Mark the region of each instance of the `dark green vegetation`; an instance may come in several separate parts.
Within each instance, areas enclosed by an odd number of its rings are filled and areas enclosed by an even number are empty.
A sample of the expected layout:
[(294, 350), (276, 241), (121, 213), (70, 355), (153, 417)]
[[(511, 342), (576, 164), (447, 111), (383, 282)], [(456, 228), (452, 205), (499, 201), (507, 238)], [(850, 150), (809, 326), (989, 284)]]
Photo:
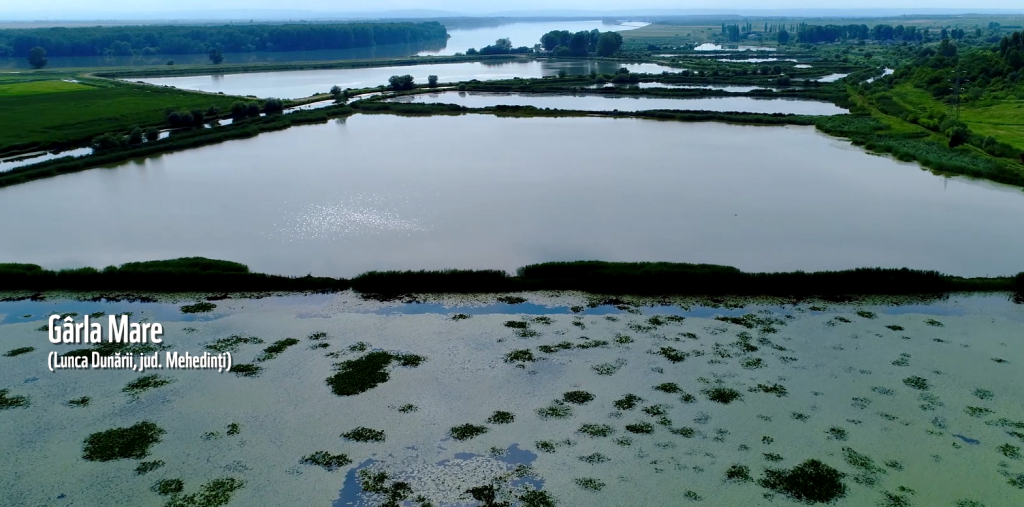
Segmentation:
[(198, 492), (185, 495), (177, 494), (172, 495), (165, 507), (220, 507), (228, 504), (230, 501), (234, 492), (245, 486), (245, 482), (241, 480), (233, 478), (222, 478), (215, 479), (202, 486)]
[(257, 362), (264, 362), (274, 358), (288, 348), (301, 342), (294, 338), (288, 338), (276, 341), (271, 345), (265, 348), (255, 360)]
[(732, 464), (726, 471), (726, 480), (734, 482), (749, 482), (753, 480), (750, 475), (750, 470), (748, 466), (740, 464)]
[(102, 291), (137, 290), (171, 292), (185, 292), (204, 291), (222, 293), (226, 291), (311, 290), (333, 290), (348, 287), (346, 282), (328, 278), (305, 277), (297, 278), (251, 273), (246, 265), (232, 262), (192, 257), (168, 260), (128, 263), (118, 267), (112, 266), (102, 269), (84, 268), (55, 271), (45, 270), (35, 264), (0, 264), (0, 290), (53, 290), (58, 289), (88, 291)]
[(216, 308), (215, 304), (207, 302), (198, 302), (198, 303), (187, 305), (181, 306), (180, 311), (184, 314), (208, 313), (211, 312)]
[(163, 496), (171, 495), (182, 492), (184, 488), (184, 482), (180, 479), (161, 479), (151, 489), (155, 492)]
[(639, 423), (626, 424), (625, 429), (628, 432), (636, 434), (649, 434), (653, 433), (654, 429), (653, 425), (644, 421)]
[(237, 352), (241, 344), (260, 344), (264, 342), (263, 340), (257, 337), (252, 337), (237, 335), (233, 335), (225, 338), (221, 338), (212, 343), (205, 346), (209, 350), (220, 353), (229, 352)]
[(722, 404), (728, 404), (734, 401), (742, 399), (742, 394), (738, 391), (731, 388), (715, 387), (700, 391), (710, 400)]
[(252, 377), (258, 376), (262, 369), (262, 367), (253, 364), (245, 363), (240, 363), (238, 364), (232, 365), (231, 371), (237, 375), (237, 376)]
[(536, 410), (537, 415), (542, 419), (564, 419), (572, 416), (572, 408), (560, 400), (556, 400), (550, 405)]
[(607, 437), (615, 433), (615, 429), (610, 426), (605, 424), (584, 424), (579, 428), (578, 432), (591, 437)]
[(759, 485), (785, 495), (795, 500), (809, 504), (820, 503), (830, 503), (846, 495), (847, 487), (842, 481), (845, 474), (815, 459), (809, 459), (790, 469), (769, 469), (764, 472), (764, 477), (758, 481)]
[(416, 367), (425, 359), (421, 356), (380, 351), (374, 351), (352, 360), (347, 360), (336, 365), (338, 372), (326, 380), (335, 395), (344, 396), (351, 396), (365, 392), (389, 380), (390, 376), (388, 369), (393, 363), (407, 367)]
[(164, 466), (165, 462), (161, 460), (155, 460), (153, 461), (142, 462), (136, 467), (135, 471), (137, 475), (143, 475), (150, 472), (160, 468)]
[(155, 374), (140, 377), (128, 383), (121, 391), (130, 395), (137, 396), (143, 392), (164, 386), (174, 382), (174, 380)]
[(589, 392), (576, 390), (578, 391), (570, 391), (563, 394), (563, 401), (579, 405), (587, 404), (595, 399), (595, 395)]
[(85, 407), (89, 405), (91, 398), (87, 396), (82, 397), (70, 400), (67, 403), (68, 406), (75, 407)]
[(0, 389), (0, 410), (21, 407), (27, 407), (29, 404), (29, 399), (25, 396), (22, 395), (8, 396), (10, 390), (6, 389)]
[(142, 459), (148, 456), (150, 446), (160, 441), (165, 431), (152, 422), (144, 421), (127, 428), (116, 428), (91, 434), (84, 442), (83, 459), (91, 461), (108, 461), (122, 459)]
[(303, 457), (299, 462), (306, 464), (320, 466), (329, 471), (332, 471), (352, 463), (352, 461), (346, 454), (335, 454), (333, 455), (326, 451), (317, 451), (310, 455)]
[(496, 411), (485, 421), (489, 424), (509, 424), (515, 421), (515, 415), (510, 412), (504, 411)]
[(384, 442), (386, 439), (386, 433), (382, 430), (377, 430), (365, 427), (357, 427), (357, 428), (342, 434), (341, 437), (351, 441), (360, 442)]
[(917, 376), (911, 376), (903, 379), (903, 383), (909, 387), (915, 389), (924, 391), (930, 388), (929, 384), (927, 380), (921, 377)]
[(641, 403), (645, 400), (640, 397), (633, 394), (626, 394), (620, 399), (613, 402), (614, 406), (619, 410), (631, 410), (637, 406), (637, 404)]
[(593, 478), (575, 478), (574, 480), (575, 484), (581, 488), (588, 491), (600, 491), (607, 485), (599, 479)]
[(15, 357), (21, 355), (26, 354), (35, 350), (34, 347), (21, 347), (10, 350), (3, 354), (4, 357)]
[(549, 32), (543, 35), (540, 40), (541, 47), (557, 57), (583, 57), (593, 54), (604, 57), (610, 56), (618, 52), (622, 45), (623, 41), (621, 34), (614, 32), (601, 33), (597, 28), (589, 31), (581, 31), (574, 33), (563, 30), (557, 30)]
[(448, 35), (444, 26), (437, 22), (409, 23), (377, 23), (316, 24), (237, 24), (218, 26), (159, 25), (64, 28), (0, 29), (0, 56), (28, 57), (31, 48), (40, 47), (50, 56), (112, 56), (197, 54), (205, 54), (214, 49), (228, 53), (250, 52), (295, 51), (360, 48), (391, 44), (402, 44), (429, 41), (444, 41)]
[(453, 427), (449, 430), (449, 436), (455, 440), (462, 441), (471, 439), (488, 432), (488, 428), (484, 426), (469, 424), (469, 423)]

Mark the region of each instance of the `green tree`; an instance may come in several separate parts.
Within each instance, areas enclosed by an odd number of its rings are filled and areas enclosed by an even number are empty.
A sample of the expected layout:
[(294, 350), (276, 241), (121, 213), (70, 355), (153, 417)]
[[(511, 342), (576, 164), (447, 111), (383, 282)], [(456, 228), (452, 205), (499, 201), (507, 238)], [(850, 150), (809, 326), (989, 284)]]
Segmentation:
[(219, 64), (223, 62), (224, 58), (222, 52), (218, 49), (214, 48), (209, 51), (208, 56), (212, 64)]
[(31, 49), (28, 57), (28, 61), (31, 66), (36, 69), (40, 69), (47, 65), (48, 61), (46, 57), (46, 50), (43, 48), (38, 46)]
[(389, 85), (391, 89), (397, 91), (413, 89), (415, 85), (413, 76), (409, 75), (396, 75), (389, 78)]
[(329, 93), (333, 96), (337, 97), (337, 96), (341, 94), (342, 90), (341, 89), (338, 85), (333, 85), (335, 86), (332, 86)]
[(622, 45), (623, 41), (622, 36), (616, 32), (604, 32), (598, 38), (596, 49), (597, 56), (610, 56), (618, 52)]
[(92, 144), (95, 150), (100, 151), (116, 148), (122, 146), (124, 143), (124, 137), (110, 133), (105, 133), (93, 139), (93, 143)]
[(789, 40), (790, 40), (790, 36), (789, 32), (783, 29), (779, 31), (777, 35), (777, 39), (779, 44), (788, 44)]
[(581, 31), (574, 34), (573, 35), (569, 42), (569, 51), (571, 56), (587, 56), (587, 50), (589, 42), (589, 33), (586, 31)]
[(282, 113), (284, 108), (283, 101), (279, 99), (275, 98), (270, 98), (265, 101), (264, 106), (264, 113), (271, 114)]
[(147, 141), (155, 141), (159, 139), (159, 132), (157, 129), (150, 127), (145, 130), (144, 135)]
[(140, 127), (136, 126), (130, 132), (128, 138), (128, 143), (133, 145), (137, 144), (141, 144), (143, 141), (143, 132)]
[(429, 75), (428, 78), (428, 86), (432, 88), (437, 86), (438, 84), (438, 76), (436, 75)]

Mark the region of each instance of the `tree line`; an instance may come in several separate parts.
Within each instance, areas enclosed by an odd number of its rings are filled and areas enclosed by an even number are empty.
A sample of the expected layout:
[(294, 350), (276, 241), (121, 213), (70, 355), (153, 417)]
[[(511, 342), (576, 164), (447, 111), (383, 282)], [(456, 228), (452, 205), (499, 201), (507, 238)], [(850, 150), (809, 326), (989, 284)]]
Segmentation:
[(448, 35), (444, 26), (437, 22), (399, 23), (293, 24), (274, 25), (262, 24), (210, 26), (132, 26), (66, 28), (0, 29), (0, 56), (28, 57), (33, 48), (41, 48), (51, 57), (69, 56), (205, 54), (215, 50), (223, 52), (290, 51), (360, 48), (379, 45), (408, 43), (446, 39)]
[(581, 31), (573, 33), (565, 30), (557, 30), (549, 32), (543, 35), (540, 40), (541, 47), (545, 50), (550, 51), (556, 56), (586, 56), (593, 53), (599, 56), (610, 56), (619, 51), (623, 42), (622, 36), (616, 32), (601, 32), (596, 29), (589, 31)]

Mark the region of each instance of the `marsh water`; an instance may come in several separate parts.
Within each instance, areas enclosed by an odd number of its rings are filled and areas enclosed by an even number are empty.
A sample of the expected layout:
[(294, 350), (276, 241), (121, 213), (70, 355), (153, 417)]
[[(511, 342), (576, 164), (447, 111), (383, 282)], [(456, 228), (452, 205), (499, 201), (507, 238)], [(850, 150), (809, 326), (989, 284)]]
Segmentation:
[(593, 111), (693, 110), (773, 114), (830, 115), (846, 113), (848, 111), (831, 103), (796, 99), (780, 99), (740, 97), (678, 98), (600, 94), (559, 95), (446, 91), (402, 96), (387, 100), (391, 102), (420, 103), (446, 103), (475, 108), (505, 105), (533, 106), (539, 108)]
[[(562, 505), (622, 506), (695, 504), (713, 506), (764, 505), (791, 507), (807, 505), (757, 483), (771, 469), (790, 469), (813, 458), (842, 473), (845, 492), (830, 505), (1012, 506), (1024, 501), (1024, 469), (1021, 460), (1024, 373), (1015, 366), (1024, 361), (1024, 307), (999, 294), (893, 306), (865, 302), (703, 306), (691, 301), (625, 301), (579, 313), (573, 308), (590, 306), (586, 295), (523, 293), (526, 302), (493, 310), (494, 297), (436, 296), (423, 300), (428, 312), (401, 313), (409, 304), (370, 302), (349, 294), (218, 300), (209, 314), (182, 314), (178, 303), (79, 302), (50, 297), (42, 301), (0, 302), (0, 385), (4, 386), (0, 478), (4, 505), (111, 505), (151, 507), (183, 504), (150, 490), (156, 481), (180, 479), (185, 499), (217, 480), (235, 480), (215, 505), (371, 507), (386, 500), (368, 488), (365, 473), (382, 474), (438, 507), (475, 505), (465, 491), (490, 483), (498, 499), (517, 506), (516, 496), (538, 489)], [(66, 353), (83, 345), (50, 345), (39, 328), (53, 312), (120, 314), (165, 325), (164, 351), (198, 355), (230, 345), (235, 364), (249, 363), (259, 369), (251, 376), (213, 370), (71, 370), (47, 371), (47, 353)], [(417, 354), (417, 363), (390, 367), (362, 393), (340, 396), (327, 383), (342, 361), (361, 360), (370, 352)], [(161, 432), (133, 458), (86, 460), (82, 443), (92, 434), (133, 425), (148, 420)], [(302, 459), (320, 450), (346, 459), (337, 467), (318, 466)], [(342, 435), (361, 427), (381, 432), (378, 441), (355, 441)], [(465, 424), (479, 425), (481, 434), (457, 441), (451, 430)], [(270, 357), (260, 351), (284, 337), (298, 338)], [(144, 374), (157, 376), (147, 389), (127, 389)], [(726, 475), (737, 466), (747, 467), (749, 479)], [(497, 410), (508, 414), (501, 424), (491, 419)], [(736, 399), (711, 396), (716, 391), (732, 392)], [(75, 470), (55, 480), (54, 470)]]
[(1019, 234), (1024, 198), (1019, 189), (935, 175), (916, 166), (866, 154), (846, 142), (821, 135), (811, 127), (764, 127), (599, 118), (499, 118), (484, 114), (411, 118), (386, 115), (357, 116), (263, 135), (0, 189), (0, 216), (21, 216), (31, 208), (31, 219), (0, 221), (0, 259), (54, 268), (109, 265), (142, 260), (195, 256), (235, 260), (260, 272), (348, 276), (375, 269), (497, 268), (509, 270), (533, 262), (575, 260), (709, 262), (758, 271), (840, 269), (867, 266), (930, 268), (957, 275), (1006, 275), (1019, 272), (1024, 254), (1024, 235)]
[(448, 63), (405, 66), (319, 70), (269, 72), (158, 78), (127, 78), (126, 80), (207, 92), (221, 92), (231, 95), (251, 95), (259, 97), (297, 98), (326, 93), (335, 85), (343, 88), (363, 88), (387, 85), (391, 76), (408, 74), (413, 76), (417, 83), (426, 83), (429, 75), (437, 75), (441, 83), (475, 80), (497, 80), (519, 78), (535, 78), (557, 75), (563, 71), (570, 75), (595, 73), (610, 74), (623, 67), (632, 72), (652, 73), (671, 72), (677, 69), (657, 64), (624, 64), (608, 61), (576, 60), (545, 60), (538, 61)]

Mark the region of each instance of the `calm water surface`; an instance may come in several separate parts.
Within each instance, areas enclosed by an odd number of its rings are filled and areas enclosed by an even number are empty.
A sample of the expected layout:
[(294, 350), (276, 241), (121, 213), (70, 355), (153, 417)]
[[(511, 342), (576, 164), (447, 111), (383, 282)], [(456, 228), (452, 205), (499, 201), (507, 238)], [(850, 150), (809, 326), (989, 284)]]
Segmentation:
[(810, 115), (824, 115), (842, 114), (848, 111), (831, 103), (794, 99), (762, 99), (747, 97), (675, 98), (638, 96), (588, 95), (551, 95), (446, 91), (397, 97), (388, 101), (413, 103), (448, 103), (477, 108), (501, 105), (527, 105), (543, 108), (594, 111), (639, 111), (660, 109), (726, 111), (770, 114), (775, 113), (784, 113)]
[(337, 85), (342, 88), (356, 88), (373, 87), (387, 84), (390, 76), (410, 74), (420, 83), (425, 83), (429, 75), (437, 75), (441, 83), (473, 80), (493, 80), (510, 79), (514, 77), (533, 78), (558, 75), (561, 70), (571, 75), (588, 74), (592, 71), (610, 74), (623, 67), (632, 72), (652, 73), (673, 72), (677, 70), (671, 67), (654, 64), (622, 64), (615, 62), (578, 60), (573, 61), (483, 62), (455, 63), (408, 66), (252, 73), (140, 79), (130, 78), (126, 80), (210, 92), (221, 92), (231, 95), (252, 95), (260, 97), (297, 98), (328, 92), (332, 86)]
[(0, 258), (5, 262), (33, 262), (49, 267), (104, 266), (123, 262), (197, 255), (239, 261), (263, 272), (346, 276), (373, 269), (514, 268), (532, 262), (583, 259), (712, 262), (753, 270), (836, 269), (863, 266), (913, 267), (966, 275), (1004, 275), (1021, 271), (1024, 248), (1020, 225), (1024, 212), (1024, 193), (1007, 187), (938, 177), (915, 166), (871, 155), (805, 127), (762, 127), (599, 118), (498, 118), (486, 115), (416, 118), (359, 114), (343, 122), (306, 126), (120, 165), (0, 189), (0, 215), (20, 218), (0, 222)]

